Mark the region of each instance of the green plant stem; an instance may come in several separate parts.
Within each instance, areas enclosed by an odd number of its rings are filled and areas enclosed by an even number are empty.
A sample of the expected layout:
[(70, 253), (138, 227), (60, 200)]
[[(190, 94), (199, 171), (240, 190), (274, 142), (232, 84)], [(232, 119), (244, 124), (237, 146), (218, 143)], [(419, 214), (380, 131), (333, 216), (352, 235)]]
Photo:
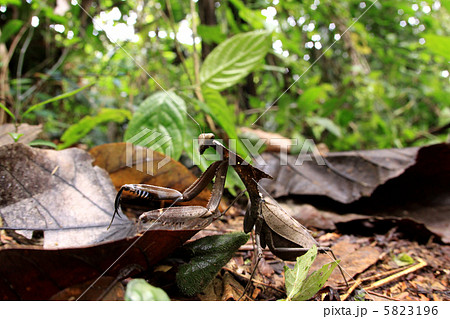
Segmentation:
[[(187, 68), (183, 53), (181, 50), (180, 45), (177, 39), (177, 33), (174, 20), (173, 13), (170, 0), (166, 0), (166, 4), (168, 12), (168, 21), (174, 34), (174, 40), (175, 48), (180, 59), (183, 68), (186, 74), (191, 85), (195, 84), (194, 83)], [(164, 11), (162, 11), (163, 16), (165, 16)]]
[(25, 54), (28, 48), (34, 33), (34, 28), (30, 28), (27, 37), (24, 42), (20, 51), (16, 75), (17, 85), (16, 90), (17, 92), (15, 112), (16, 117), (18, 117), (20, 113), (21, 109), (21, 99), (20, 95), (21, 89), (21, 81), (22, 71)]
[(192, 0), (190, 0), (190, 8), (192, 20), (192, 24), (193, 52), (194, 69), (195, 83), (195, 93), (198, 99), (202, 102), (204, 102), (204, 99), (201, 91), (200, 82), (200, 78), (199, 74), (200, 66), (199, 55), (196, 46), (195, 40), (197, 36), (197, 27), (195, 19), (195, 13), (196, 15), (195, 6), (195, 2)]

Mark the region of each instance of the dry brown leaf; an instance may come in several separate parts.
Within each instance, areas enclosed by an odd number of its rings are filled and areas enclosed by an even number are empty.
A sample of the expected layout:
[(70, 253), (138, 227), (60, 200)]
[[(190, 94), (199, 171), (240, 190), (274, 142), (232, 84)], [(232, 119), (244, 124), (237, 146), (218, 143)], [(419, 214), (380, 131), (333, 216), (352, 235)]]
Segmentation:
[[(193, 174), (183, 165), (159, 152), (146, 148), (125, 143), (111, 143), (98, 146), (90, 150), (90, 154), (95, 158), (94, 165), (104, 168), (110, 175), (112, 182), (118, 191), (123, 184), (147, 184), (165, 187), (183, 191), (198, 178)], [(178, 204), (182, 205), (191, 205), (206, 206), (206, 205), (212, 193), (206, 188), (195, 198), (188, 202)], [(128, 197), (124, 193), (124, 202), (128, 199), (135, 200), (136, 196)], [(222, 202), (221, 209), (227, 208)]]
[(3, 227), (15, 230), (26, 238), (31, 238), (34, 230), (44, 230), (44, 248), (76, 247), (125, 237), (129, 235), (133, 235), (134, 227), (128, 220), (117, 220), (108, 232), (107, 227), (112, 217), (115, 192), (114, 188), (106, 172), (98, 167), (91, 167), (92, 159), (87, 152), (74, 148), (61, 151), (35, 149), (20, 143), (16, 143), (0, 147), (0, 216), (3, 221)]

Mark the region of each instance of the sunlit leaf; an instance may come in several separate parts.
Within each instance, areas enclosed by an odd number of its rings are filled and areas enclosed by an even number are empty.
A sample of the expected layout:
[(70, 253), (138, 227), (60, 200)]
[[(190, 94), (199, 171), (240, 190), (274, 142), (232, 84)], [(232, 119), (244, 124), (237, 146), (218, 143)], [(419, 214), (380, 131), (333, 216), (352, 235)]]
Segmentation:
[(308, 300), (314, 296), (324, 285), (331, 274), (337, 265), (338, 261), (334, 262), (331, 262), (321, 267), (321, 269), (317, 270), (307, 277), (305, 281), (302, 286), (301, 290), (291, 299), (294, 301), (303, 301)]
[(306, 277), (310, 268), (314, 261), (317, 255), (317, 247), (314, 245), (308, 252), (301, 256), (297, 258), (293, 271), (286, 266), (284, 267), (285, 271), (285, 283), (287, 295), (287, 299), (290, 300), (300, 292), (304, 283)]
[(125, 133), (124, 140), (133, 144), (148, 147), (161, 152), (171, 157), (176, 160), (180, 157), (183, 149), (185, 136), (186, 108), (185, 102), (173, 92), (157, 92), (152, 95), (142, 102), (134, 114)]
[(23, 21), (22, 20), (12, 19), (7, 22), (1, 29), (0, 43), (4, 43), (10, 39), (10, 37), (17, 33), (23, 25)]
[(163, 289), (153, 286), (149, 284), (143, 279), (132, 279), (127, 285), (125, 295), (125, 300), (128, 301), (171, 301), (167, 294)]
[(76, 143), (85, 136), (93, 129), (97, 126), (103, 123), (112, 122), (122, 123), (126, 120), (131, 118), (131, 112), (127, 110), (117, 109), (105, 109), (100, 110), (99, 114), (95, 116), (86, 116), (77, 123), (69, 127), (64, 133), (61, 138), (61, 141), (64, 143), (58, 145), (58, 149), (63, 149), (72, 145)]
[(267, 32), (257, 31), (253, 31), (236, 35), (220, 44), (208, 55), (203, 64), (200, 71), (200, 80), (203, 85), (219, 91), (234, 85), (240, 80), (246, 76), (260, 63), (262, 58), (266, 55), (271, 45), (271, 34)]

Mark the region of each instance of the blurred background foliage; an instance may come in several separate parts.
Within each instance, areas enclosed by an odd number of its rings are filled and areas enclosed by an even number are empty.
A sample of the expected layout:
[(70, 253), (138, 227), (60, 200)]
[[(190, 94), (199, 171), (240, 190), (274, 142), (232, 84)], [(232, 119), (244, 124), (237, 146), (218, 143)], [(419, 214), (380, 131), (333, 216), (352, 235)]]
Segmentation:
[[(45, 138), (58, 144), (63, 148), (81, 142), (90, 146), (122, 140), (145, 127), (161, 130), (174, 138), (177, 158), (183, 149), (192, 149), (192, 139), (203, 131), (213, 131), (223, 138), (234, 138), (241, 127), (258, 128), (300, 140), (313, 139), (317, 143), (325, 143), (331, 151), (415, 146), (446, 141), (450, 119), (449, 95), (450, 25), (450, 1), (382, 0), (378, 1), (282, 0), (173, 1), (169, 0), (65, 0), (43, 1), (0, 0), (0, 102), (21, 122), (44, 125)], [(31, 106), (73, 90), (93, 83), (78, 94), (37, 107), (22, 120), (21, 115)], [(0, 123), (13, 122), (13, 117), (0, 108)], [(241, 154), (245, 152), (239, 144), (235, 146)], [(170, 95), (160, 95), (161, 91), (170, 91)]]

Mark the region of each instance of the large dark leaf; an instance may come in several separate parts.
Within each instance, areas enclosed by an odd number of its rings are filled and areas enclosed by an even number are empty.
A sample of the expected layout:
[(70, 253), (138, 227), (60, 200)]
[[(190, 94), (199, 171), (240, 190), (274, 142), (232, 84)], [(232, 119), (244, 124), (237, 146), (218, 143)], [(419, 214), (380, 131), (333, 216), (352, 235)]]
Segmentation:
[[(346, 223), (352, 220), (360, 219), (361, 224), (371, 216), (375, 216), (390, 220), (399, 226), (404, 225), (405, 231), (422, 239), (428, 238), (430, 233), (425, 231), (421, 234), (417, 231), (423, 228), (422, 224), (445, 242), (450, 242), (450, 169), (450, 144), (439, 144), (418, 148), (361, 151), (330, 153), (323, 157), (323, 165), (311, 155), (312, 161), (304, 161), (302, 165), (295, 165), (306, 156), (287, 156), (287, 165), (283, 165), (278, 155), (268, 154), (263, 155), (266, 165), (259, 165), (260, 168), (274, 176), (274, 180), (262, 180), (260, 184), (274, 197), (296, 195), (296, 201), (302, 204), (310, 204), (319, 209), (342, 214), (366, 214), (358, 218), (354, 215), (333, 218), (330, 214), (324, 215), (317, 211), (312, 212), (315, 219), (314, 226), (321, 227), (320, 219), (328, 219), (321, 225), (328, 229), (332, 217), (335, 223)], [(417, 223), (412, 229), (412, 223)]]

